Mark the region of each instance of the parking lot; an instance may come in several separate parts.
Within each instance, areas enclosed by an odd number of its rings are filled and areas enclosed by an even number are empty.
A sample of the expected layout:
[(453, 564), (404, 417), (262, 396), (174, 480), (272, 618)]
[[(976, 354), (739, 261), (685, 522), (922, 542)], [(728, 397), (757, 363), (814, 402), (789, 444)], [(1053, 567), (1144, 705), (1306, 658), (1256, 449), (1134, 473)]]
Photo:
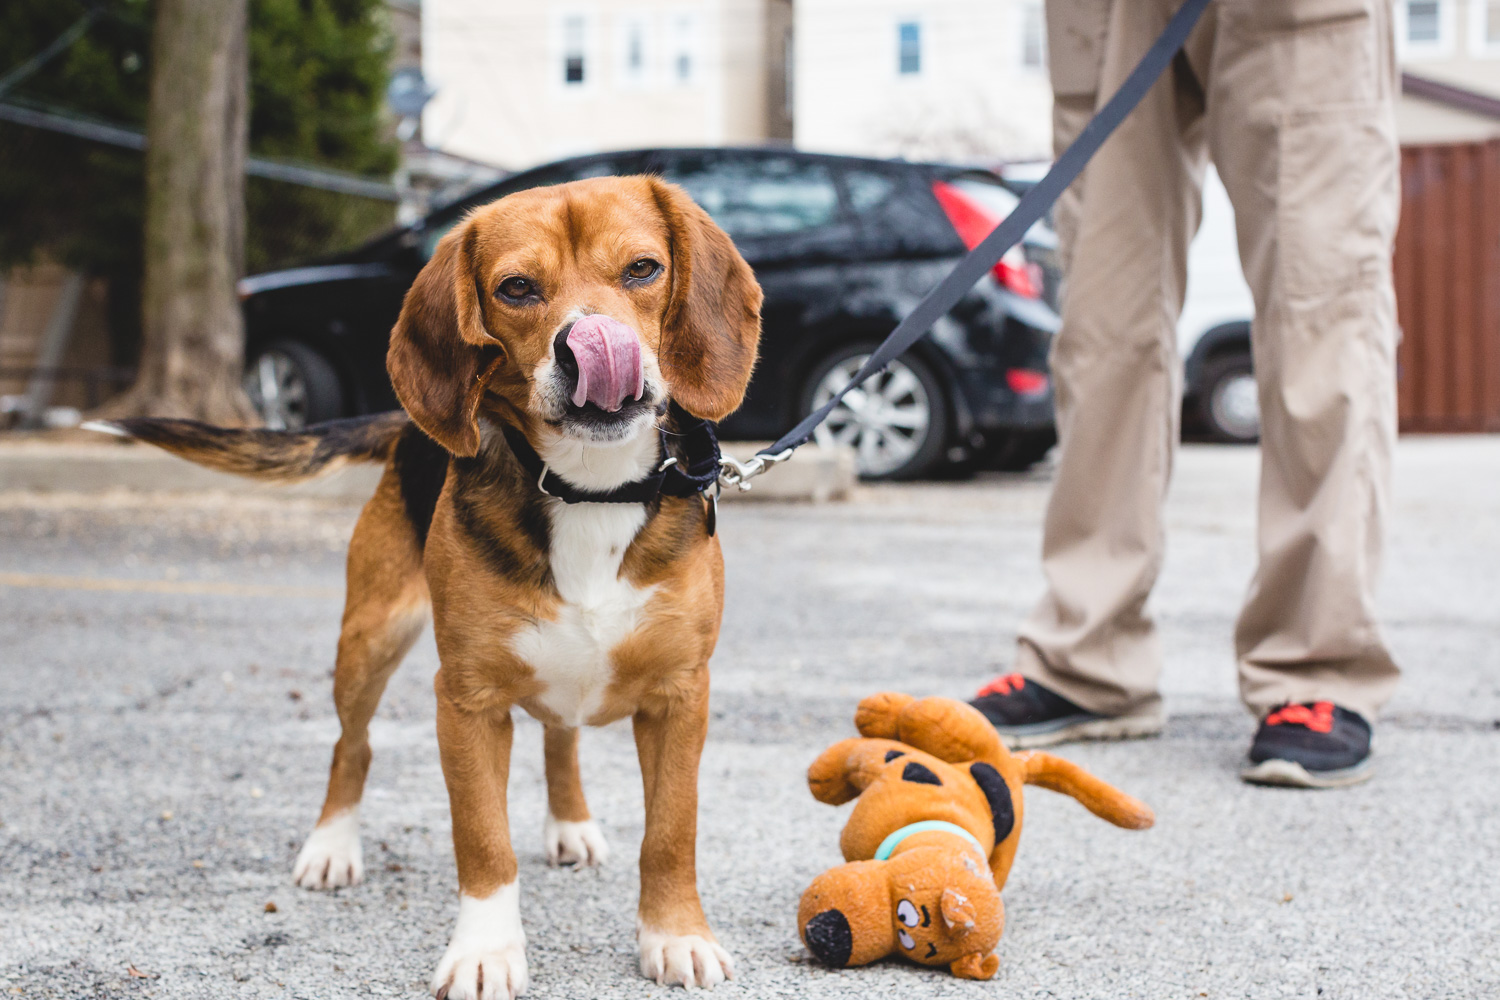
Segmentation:
[[(850, 734), (856, 700), (881, 688), (962, 696), (1009, 663), (1017, 623), (1040, 592), (1037, 556), (1047, 470), (961, 482), (865, 487), (846, 504), (728, 504), (719, 518), (729, 572), (725, 627), (714, 663), (713, 719), (701, 779), (698, 876), (708, 915), (741, 969), (726, 997), (1483, 997), (1500, 995), (1500, 604), (1500, 438), (1404, 438), (1383, 593), (1384, 622), (1407, 679), (1376, 731), (1377, 776), (1370, 784), (1329, 794), (1246, 787), (1235, 776), (1253, 726), (1236, 701), (1229, 633), (1253, 565), (1254, 449), (1187, 446), (1171, 497), (1169, 557), (1154, 603), (1165, 639), (1168, 730), (1157, 741), (1066, 746), (1062, 752), (1153, 805), (1159, 824), (1145, 833), (1120, 832), (1046, 791), (1032, 791), (1019, 857), (1005, 895), (1009, 918), (996, 980), (979, 984), (893, 962), (842, 972), (812, 966), (795, 935), (796, 898), (813, 876), (835, 863), (842, 813), (813, 802), (802, 773), (822, 746)], [(0, 495), (0, 989), (30, 997), (420, 997), (452, 924), (456, 893), (446, 800), (433, 733), (435, 649), (427, 635), (392, 682), (372, 732), (375, 756), (363, 810), (367, 882), (320, 895), (290, 885), (291, 860), (318, 812), (335, 725), (329, 679), (341, 605), (343, 552), (358, 506), (314, 500), (122, 494), (88, 496)], [(535, 998), (667, 996), (634, 969), (635, 855), (642, 832), (641, 788), (628, 724), (584, 735), (584, 784), (616, 852), (604, 870), (548, 870), (540, 849), (544, 801), (538, 724), (519, 723), (510, 795)]]

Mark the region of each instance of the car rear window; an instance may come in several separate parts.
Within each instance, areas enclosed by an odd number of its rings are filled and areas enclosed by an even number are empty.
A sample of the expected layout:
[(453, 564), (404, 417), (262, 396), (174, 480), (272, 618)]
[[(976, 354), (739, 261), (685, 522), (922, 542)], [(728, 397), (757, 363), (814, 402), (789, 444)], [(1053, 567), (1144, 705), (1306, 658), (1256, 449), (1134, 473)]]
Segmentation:
[(792, 157), (739, 157), (707, 154), (674, 157), (662, 170), (663, 178), (681, 185), (731, 237), (738, 239), (780, 235), (816, 228), (832, 221), (838, 213), (838, 194), (830, 171), (824, 164), (802, 161)]
[(886, 201), (897, 188), (897, 181), (886, 174), (857, 169), (852, 169), (845, 172), (845, 181), (852, 209), (857, 214), (862, 214), (879, 206)]

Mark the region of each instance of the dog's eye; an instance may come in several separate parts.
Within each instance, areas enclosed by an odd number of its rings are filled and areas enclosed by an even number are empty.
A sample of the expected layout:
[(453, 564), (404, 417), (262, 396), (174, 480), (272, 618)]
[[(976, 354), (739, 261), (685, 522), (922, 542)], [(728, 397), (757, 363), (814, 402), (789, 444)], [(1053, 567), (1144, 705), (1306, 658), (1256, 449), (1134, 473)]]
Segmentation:
[(901, 923), (908, 927), (915, 927), (920, 921), (917, 909), (910, 901), (902, 899), (898, 904), (896, 912), (897, 918)]
[(503, 280), (497, 288), (498, 295), (507, 300), (514, 301), (522, 300), (536, 293), (536, 288), (533, 282), (523, 277), (514, 276)]
[(637, 280), (648, 280), (655, 277), (661, 270), (661, 264), (651, 258), (643, 258), (632, 262), (626, 270), (626, 277)]

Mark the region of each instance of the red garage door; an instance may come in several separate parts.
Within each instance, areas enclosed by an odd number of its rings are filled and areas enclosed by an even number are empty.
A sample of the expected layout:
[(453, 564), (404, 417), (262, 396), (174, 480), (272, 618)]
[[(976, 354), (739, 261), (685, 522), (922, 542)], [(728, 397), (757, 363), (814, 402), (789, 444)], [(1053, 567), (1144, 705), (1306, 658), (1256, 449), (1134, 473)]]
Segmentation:
[(1401, 430), (1412, 432), (1459, 432), (1500, 431), (1500, 140), (1483, 143), (1404, 147), (1402, 153), (1402, 214), (1395, 250), (1395, 282), (1403, 339), (1398, 354), (1398, 393)]

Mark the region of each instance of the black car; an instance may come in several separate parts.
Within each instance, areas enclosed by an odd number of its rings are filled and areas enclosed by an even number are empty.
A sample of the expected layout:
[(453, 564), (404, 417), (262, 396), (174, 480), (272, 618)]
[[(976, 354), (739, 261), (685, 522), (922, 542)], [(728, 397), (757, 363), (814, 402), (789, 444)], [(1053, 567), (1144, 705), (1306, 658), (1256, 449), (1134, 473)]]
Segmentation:
[[(384, 369), (387, 339), (404, 295), (440, 237), (470, 209), (518, 190), (603, 175), (653, 173), (682, 185), (733, 238), (765, 290), (760, 361), (742, 408), (721, 426), (722, 437), (746, 440), (775, 438), (844, 384), (875, 345), (1016, 202), (994, 174), (954, 167), (750, 148), (638, 150), (574, 158), (515, 175), (349, 253), (313, 266), (253, 276), (240, 282), (247, 327), (246, 388), (271, 427), (287, 427), (397, 406)], [(819, 440), (852, 444), (864, 476), (908, 478), (963, 464), (1023, 468), (1041, 458), (1055, 440), (1047, 353), (1058, 319), (1048, 301), (1055, 290), (1052, 233), (1036, 226), (1022, 247), (1011, 253), (907, 354), (847, 398), (819, 432)]]

